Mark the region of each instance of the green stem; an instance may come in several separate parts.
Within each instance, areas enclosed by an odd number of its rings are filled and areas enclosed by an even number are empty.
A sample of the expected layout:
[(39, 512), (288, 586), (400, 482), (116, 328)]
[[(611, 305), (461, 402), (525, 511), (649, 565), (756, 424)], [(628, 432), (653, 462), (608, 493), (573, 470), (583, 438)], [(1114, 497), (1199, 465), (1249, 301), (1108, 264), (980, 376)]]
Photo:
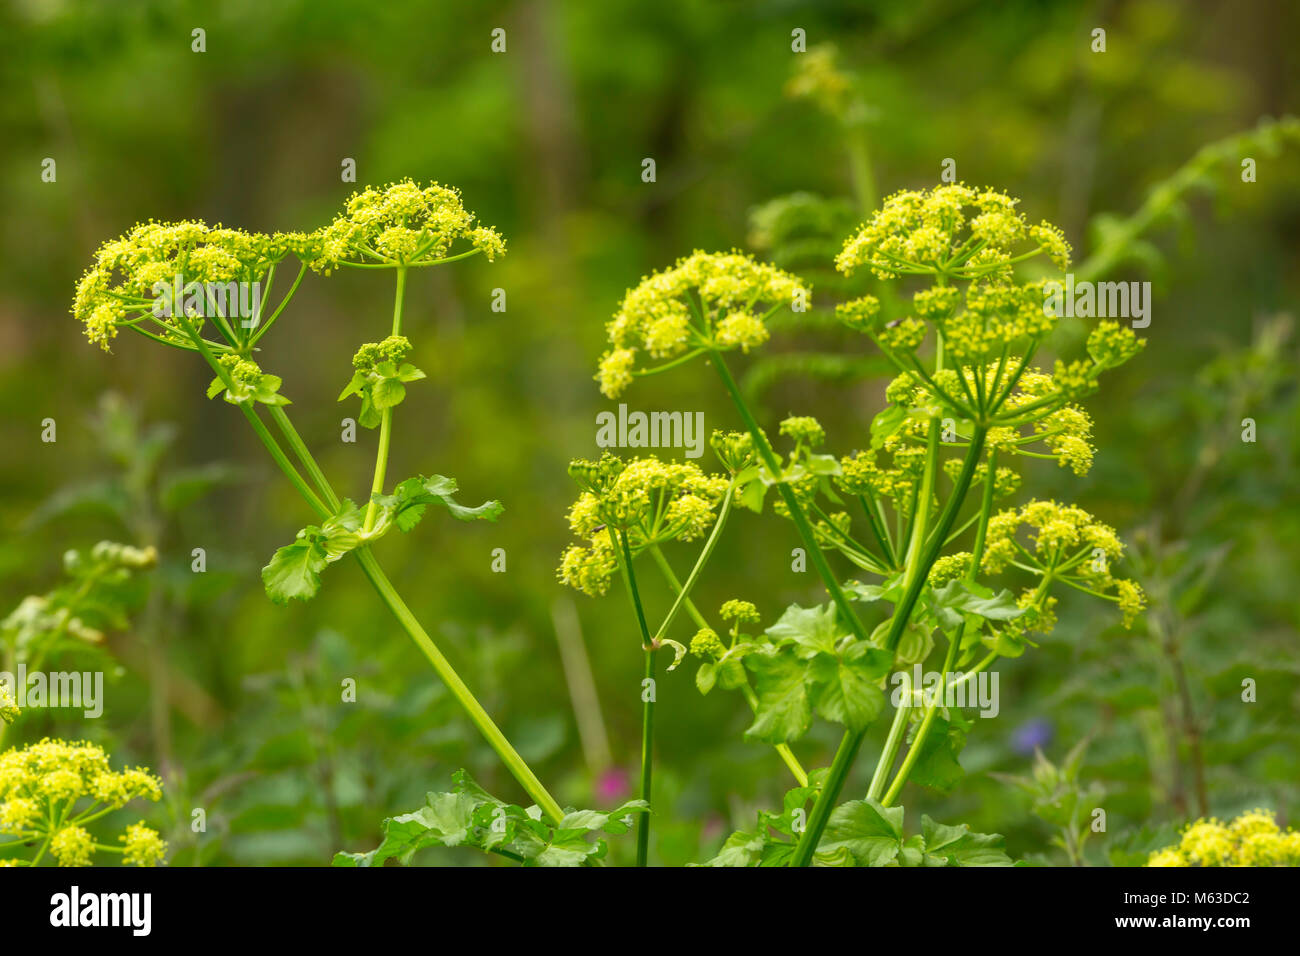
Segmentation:
[[(856, 613), (852, 609), (822, 552), (800, 503), (786, 482), (779, 480), (782, 472), (779, 462), (744, 400), (720, 353), (715, 350), (711, 355), (712, 362), (752, 437), (756, 448), (772, 476), (813, 562), (842, 618), (858, 640), (867, 641), (868, 636)], [(800, 840), (791, 864), (804, 867), (810, 863), (824, 828), (865, 735), (864, 731), (845, 731), (832, 766), (808, 820), (808, 826)]]
[[(925, 713), (902, 765), (882, 800), (883, 805), (888, 806), (893, 803), (922, 752), (924, 742), (936, 715), (940, 704), (945, 695), (945, 688), (947, 676), (954, 663), (961, 638), (960, 628), (958, 633), (950, 640), (937, 693), (927, 703)], [(892, 765), (892, 755), (888, 764)]]
[[(964, 620), (950, 643), (943, 667), (939, 690), (933, 699), (928, 702), (926, 711), (903, 763), (883, 799), (883, 804), (888, 806), (896, 799), (920, 756), (938, 709), (948, 690), (948, 678), (965, 635), (966, 625)], [(996, 451), (992, 451), (989, 457), (971, 562), (966, 578), (967, 583), (973, 583), (982, 560), (988, 524), (992, 512), (996, 470)], [(979, 669), (983, 669), (996, 655), (987, 656)]]
[[(961, 470), (955, 483), (954, 489), (937, 521), (934, 534), (916, 566), (910, 569), (912, 575), (909, 583), (891, 621), (890, 629), (885, 640), (884, 647), (890, 651), (896, 648), (926, 581), (930, 569), (936, 560), (969, 489), (978, 461), (983, 449), (987, 430), (984, 426), (976, 426)], [(927, 506), (925, 502), (917, 502), (918, 512)]]
[[(368, 531), (372, 528), (378, 507), (374, 496), (383, 494), (391, 441), (392, 417), (392, 407), (382, 409), (381, 416), (380, 433), (370, 497), (368, 501), (363, 526), (364, 530)], [(407, 273), (407, 268), (403, 266), (396, 269), (396, 284), (391, 336), (401, 335), (402, 314)]]
[(564, 812), (523, 759), (513, 747), (426, 632), (397, 592), (368, 547), (364, 546), (352, 552), (362, 570), (386, 606), (424, 655), (479, 731), (518, 782), (551, 821), (558, 824), (563, 818)]
[(821, 835), (828, 821), (836, 797), (826, 798), (831, 781), (839, 780), (836, 796), (856, 757), (865, 733), (846, 733), (842, 739), (830, 769), (827, 779), (808, 819), (805, 831), (796, 847), (791, 860), (791, 866), (802, 867), (810, 865)]
[(333, 512), (338, 512), (341, 503), (326, 477), (298, 432), (291, 422), (282, 406), (269, 406), (271, 418), (287, 441), (314, 484), (316, 489)]
[[(477, 728), (523, 788), (550, 819), (557, 823), (564, 817), (562, 809), (515, 750), (416, 619), (380, 567), (367, 546), (352, 552), (372, 585), (398, 622), (429, 660), (435, 671), (461, 705)], [(306, 484), (261, 420), (251, 410), (241, 406), (273, 458), (301, 495), (323, 519), (331, 514)], [(331, 499), (337, 501), (337, 497), (317, 467), (315, 471)], [(282, 427), (297, 435), (286, 414)], [(205, 353), (211, 365), (223, 372), (223, 368)], [(303, 453), (310, 457), (303, 445)]]
[[(640, 799), (652, 806), (653, 735), (655, 699), (656, 695), (654, 655), (659, 645), (650, 636), (632, 565), (632, 555), (625, 530), (617, 532), (611, 527), (608, 532), (612, 542), (620, 554), (620, 569), (635, 612), (642, 639), (642, 645), (645, 656), (645, 679), (642, 685), (643, 716), (642, 725), (640, 786)], [(636, 866), (645, 868), (648, 860), (650, 811), (646, 810), (638, 816)]]
[[(643, 716), (641, 748), (640, 799), (650, 805), (652, 790), (654, 713), (656, 649), (648, 648), (645, 653), (645, 675), (642, 692), (643, 704)], [(638, 814), (636, 853), (636, 867), (647, 867), (649, 848), (649, 810)]]
[(781, 478), (783, 470), (765, 436), (744, 400), (720, 353), (713, 350), (710, 358), (753, 439), (756, 450), (769, 470), (798, 530), (813, 563), (842, 618), (858, 639), (867, 640), (867, 634), (844, 594), (818, 543), (816, 536), (797, 497)]
[[(711, 556), (725, 526), (732, 504), (735, 481), (734, 476), (727, 488), (713, 529), (688, 577), (684, 586), (679, 586), (677, 598), (656, 633), (653, 643), (658, 644), (668, 631), (696, 583), (705, 565)], [(653, 548), (656, 555), (663, 560), (656, 544)]]
[[(270, 317), (254, 332), (247, 344), (246, 349), (251, 350), (277, 319), (293, 297), (302, 281), (307, 269), (305, 261), (300, 267), (299, 271), (290, 288)], [(266, 293), (270, 294), (269, 278)]]
[(392, 408), (385, 408), (382, 412), (378, 447), (373, 478), (363, 526), (365, 531), (371, 530), (377, 510), (376, 496), (383, 494), (391, 440)]
[[(801, 787), (807, 786), (808, 780), (807, 773), (787, 744), (775, 744), (775, 748)], [(680, 595), (683, 594), (683, 586), (657, 545), (652, 545), (649, 550), (671, 588)], [(690, 597), (685, 597), (684, 604), (688, 614), (699, 628), (712, 630)], [(758, 700), (747, 679), (741, 689), (751, 710), (756, 714), (758, 709)]]
[(912, 697), (911, 693), (910, 678), (904, 673), (906, 694), (895, 712), (895, 716), (867, 792), (868, 798), (878, 799), (885, 786), (889, 770), (891, 769), (904, 736), (910, 715)]

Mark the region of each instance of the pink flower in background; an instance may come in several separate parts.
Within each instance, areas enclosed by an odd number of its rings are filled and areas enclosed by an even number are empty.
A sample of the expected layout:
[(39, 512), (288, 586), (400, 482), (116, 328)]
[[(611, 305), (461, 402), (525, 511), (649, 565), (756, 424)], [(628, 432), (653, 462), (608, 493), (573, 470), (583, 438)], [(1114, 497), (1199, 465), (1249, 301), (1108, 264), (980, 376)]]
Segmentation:
[(606, 804), (626, 798), (631, 792), (631, 774), (623, 767), (610, 767), (600, 773), (595, 784), (595, 793), (599, 803)]

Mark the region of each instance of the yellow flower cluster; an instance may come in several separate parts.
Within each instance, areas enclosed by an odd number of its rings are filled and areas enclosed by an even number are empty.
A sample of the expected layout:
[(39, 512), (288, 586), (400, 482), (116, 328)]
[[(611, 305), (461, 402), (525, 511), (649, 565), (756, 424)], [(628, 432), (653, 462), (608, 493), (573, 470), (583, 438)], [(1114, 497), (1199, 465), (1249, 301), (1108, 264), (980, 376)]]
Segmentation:
[[(107, 754), (98, 746), (84, 742), (70, 742), (48, 739), (20, 748), (11, 748), (0, 755), (0, 832), (20, 838), (23, 847), (37, 846), (36, 863), (47, 850), (60, 866), (90, 865), (95, 851), (104, 849), (84, 826), (109, 810), (120, 808), (136, 798), (158, 801), (161, 797), (161, 781), (143, 767), (112, 771)], [(124, 837), (126, 862), (149, 866), (162, 861), (167, 846), (157, 833), (141, 823), (129, 826)]]
[(980, 190), (961, 184), (948, 184), (925, 191), (906, 190), (893, 194), (847, 242), (836, 260), (836, 267), (847, 276), (863, 266), (884, 280), (903, 274), (949, 275), (966, 278), (1007, 274), (1016, 248), (1030, 242), (1062, 269), (1068, 268), (1070, 248), (1059, 229), (1045, 222), (1031, 228), (1016, 210), (1017, 200), (991, 189)]
[[(1037, 568), (1047, 581), (1058, 579), (1076, 583), (1085, 589), (1117, 603), (1122, 613), (1125, 626), (1129, 626), (1145, 606), (1145, 597), (1139, 585), (1129, 580), (1115, 578), (1109, 569), (1123, 555), (1123, 546), (1113, 528), (1098, 521), (1084, 509), (1051, 501), (1032, 500), (1019, 508), (1004, 510), (990, 517), (981, 568), (990, 573), (1000, 573), (1012, 561), (1026, 562)], [(1018, 536), (1022, 529), (1027, 529), (1032, 551), (1020, 543)]]
[(724, 620), (735, 621), (737, 626), (747, 623), (758, 623), (761, 619), (757, 607), (751, 602), (735, 599), (730, 599), (723, 603), (719, 611), (720, 617)]
[[(1057, 320), (1044, 313), (1042, 281), (1024, 284), (996, 280), (971, 283), (966, 292), (964, 308), (950, 315), (947, 309), (934, 317), (944, 334), (945, 349), (953, 361), (963, 365), (971, 365), (996, 359), (1007, 345), (1043, 337), (1050, 331)], [(930, 310), (941, 310), (950, 296), (936, 295), (925, 303)], [(946, 292), (943, 286), (930, 292)]]
[(726, 652), (726, 648), (714, 630), (707, 628), (702, 628), (693, 637), (690, 644), (690, 653), (694, 656), (707, 661), (713, 661), (722, 657)]
[[(129, 325), (169, 344), (190, 348), (188, 333), (175, 316), (152, 315), (159, 300), (153, 289), (160, 282), (172, 287), (179, 275), (185, 296), (193, 284), (262, 283), (273, 266), (292, 254), (317, 271), (327, 274), (341, 263), (376, 266), (426, 265), (482, 251), (491, 260), (505, 253), (505, 242), (494, 229), (475, 225), (475, 216), (464, 208), (458, 191), (434, 183), (422, 188), (408, 179), (380, 189), (368, 188), (349, 198), (344, 210), (330, 225), (309, 233), (295, 232), (266, 235), (220, 226), (208, 227), (202, 220), (142, 223), (98, 248), (91, 265), (78, 282), (71, 312), (83, 324), (87, 338), (107, 351), (119, 328)], [(458, 239), (469, 245), (463, 253), (451, 255)], [(202, 328), (205, 318), (194, 317), (195, 328)], [(226, 348), (222, 342), (212, 342), (214, 349)]]
[(740, 253), (706, 253), (697, 251), (665, 270), (652, 274), (626, 293), (613, 319), (606, 325), (611, 347), (602, 355), (596, 379), (605, 395), (615, 399), (632, 383), (640, 351), (646, 352), (652, 360), (669, 360), (684, 354), (690, 346), (746, 351), (763, 343), (769, 335), (764, 316), (779, 307), (807, 299), (808, 290), (796, 277)]
[(380, 188), (369, 187), (352, 195), (335, 221), (314, 235), (309, 263), (313, 270), (328, 273), (340, 263), (387, 265), (423, 265), (445, 260), (451, 255), (454, 243), (463, 239), (470, 245), (466, 253), (477, 251), (494, 260), (505, 253), (505, 242), (495, 229), (475, 225), (476, 216), (465, 209), (459, 191), (434, 183), (422, 187), (408, 179)]
[(892, 458), (892, 468), (879, 464), (876, 450), (862, 450), (840, 459), (840, 474), (834, 477), (835, 486), (849, 495), (865, 495), (894, 502), (897, 507), (908, 513), (911, 494), (924, 466), (926, 454), (924, 446), (909, 442), (895, 435), (884, 443), (883, 451)]
[(380, 342), (363, 344), (354, 355), (352, 361), (354, 369), (368, 371), (383, 362), (401, 363), (411, 351), (412, 345), (407, 337), (399, 335), (390, 335)]
[[(300, 234), (260, 235), (220, 226), (210, 227), (198, 220), (167, 223), (151, 221), (139, 224), (117, 239), (104, 242), (95, 253), (93, 263), (78, 282), (71, 312), (84, 326), (87, 338), (107, 351), (120, 326), (154, 310), (158, 299), (153, 290), (158, 282), (171, 287), (179, 274), (183, 283), (260, 282), (271, 265), (304, 247), (307, 237)], [(181, 341), (187, 337), (174, 318), (160, 317), (159, 324), (167, 328), (162, 335)]]
[(939, 557), (932, 566), (927, 579), (931, 586), (937, 588), (953, 580), (965, 577), (969, 571), (973, 555), (969, 552), (959, 552)]
[(1153, 852), (1146, 863), (1147, 867), (1253, 867), (1300, 866), (1300, 834), (1290, 829), (1281, 830), (1270, 810), (1257, 809), (1243, 814), (1226, 825), (1215, 818), (1197, 820), (1185, 828), (1177, 845)]
[(756, 459), (752, 435), (747, 432), (725, 432), (716, 430), (711, 433), (710, 446), (727, 472), (734, 475), (751, 465)]
[(813, 416), (792, 416), (783, 420), (779, 426), (779, 433), (795, 440), (797, 444), (811, 448), (819, 447), (824, 441), (826, 435), (823, 427)]
[(694, 540), (706, 534), (716, 518), (716, 511), (730, 484), (725, 478), (706, 475), (697, 465), (687, 462), (664, 462), (654, 458), (639, 458), (624, 462), (609, 454), (597, 462), (579, 460), (571, 463), (570, 471), (583, 489), (567, 515), (572, 532), (587, 543), (571, 545), (562, 556), (558, 574), (560, 581), (591, 595), (604, 594), (618, 565), (618, 555), (610, 540), (609, 528), (624, 533), (634, 554), (648, 546), (672, 540)]

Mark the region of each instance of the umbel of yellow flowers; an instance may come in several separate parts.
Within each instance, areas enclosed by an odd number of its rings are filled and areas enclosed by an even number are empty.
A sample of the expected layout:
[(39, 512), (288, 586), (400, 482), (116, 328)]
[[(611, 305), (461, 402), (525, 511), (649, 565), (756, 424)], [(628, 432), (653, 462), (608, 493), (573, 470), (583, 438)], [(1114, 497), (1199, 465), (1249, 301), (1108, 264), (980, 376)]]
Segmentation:
[(1300, 834), (1290, 829), (1282, 830), (1275, 820), (1271, 810), (1258, 809), (1244, 813), (1226, 825), (1215, 818), (1199, 819), (1185, 828), (1179, 844), (1152, 853), (1147, 862), (1147, 867), (1249, 867), (1300, 866)]
[[(105, 843), (91, 831), (103, 815), (137, 798), (159, 801), (162, 782), (144, 767), (112, 771), (108, 756), (99, 746), (84, 742), (70, 742), (48, 739), (0, 753), (0, 866), (35, 866), (49, 857), (59, 866), (90, 866), (98, 853), (120, 854), (124, 863), (148, 867), (163, 862), (167, 845), (156, 831), (140, 822), (127, 826), (114, 843)], [(34, 854), (29, 858), (12, 855), (12, 851)]]

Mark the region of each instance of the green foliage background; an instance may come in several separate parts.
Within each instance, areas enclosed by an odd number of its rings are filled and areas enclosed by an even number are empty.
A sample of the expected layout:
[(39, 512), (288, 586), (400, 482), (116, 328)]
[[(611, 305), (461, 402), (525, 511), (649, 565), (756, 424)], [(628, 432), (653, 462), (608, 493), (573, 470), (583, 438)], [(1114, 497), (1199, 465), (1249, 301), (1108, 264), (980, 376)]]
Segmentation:
[[(509, 255), (413, 275), (406, 299), (414, 361), (430, 375), (398, 411), (391, 474), (453, 473), (470, 501), (499, 497), (508, 509), (498, 525), (431, 525), (382, 547), (398, 588), (562, 803), (614, 807), (636, 762), (641, 657), (623, 604), (563, 593), (553, 577), (574, 492), (564, 464), (595, 452), (595, 413), (609, 407), (591, 381), (607, 315), (638, 277), (695, 248), (749, 248), (754, 207), (798, 190), (855, 202), (842, 125), (807, 100), (786, 96), (792, 28), (837, 48), (867, 107), (863, 127), (878, 191), (933, 185), (947, 156), (965, 181), (1021, 195), (1026, 214), (1062, 224), (1082, 258), (1095, 247), (1098, 213), (1128, 214), (1204, 145), (1297, 109), (1296, 8), (1272, 3), (786, 2), (423, 3), (14, 0), (0, 11), (3, 141), (0, 145), (0, 596), (6, 609), (56, 583), (61, 552), (106, 538), (160, 546), (164, 560), (128, 631), (110, 639), (123, 668), (99, 722), (33, 712), (5, 740), (87, 736), (168, 776), (168, 797), (155, 814), (178, 863), (321, 864), (337, 849), (373, 848), (382, 816), (410, 808), (464, 765), (490, 790), (519, 795), (352, 566), (339, 565), (317, 601), (281, 610), (265, 599), (257, 570), (307, 517), (232, 409), (202, 396), (209, 374), (198, 360), (123, 334), (111, 359), (87, 345), (68, 313), (74, 283), (97, 245), (143, 219), (199, 218), (260, 230), (310, 229), (327, 221), (354, 187), (340, 182), (340, 161), (355, 157), (360, 185), (411, 177), (459, 186), (468, 207), (507, 236)], [(1255, 805), (1300, 812), (1297, 656), (1297, 356), (1292, 327), (1300, 252), (1300, 172), (1294, 146), (1258, 159), (1258, 182), (1245, 185), (1230, 155), (1145, 235), (1152, 244), (1111, 276), (1155, 282), (1150, 346), (1091, 403), (1100, 455), (1082, 483), (1045, 462), (1026, 479), (1036, 496), (1067, 495), (1122, 531), (1153, 604), (1146, 624), (1128, 633), (1096, 602), (1063, 600), (1060, 627), (1041, 649), (1000, 665), (1002, 714), (976, 723), (961, 761), (970, 774), (950, 796), (908, 788), (908, 810), (1006, 835), (1012, 856), (1061, 860), (1029, 797), (990, 774), (1027, 775), (1035, 740), (1053, 760), (1090, 737), (1079, 779), (1104, 788), (1109, 832), (1089, 842), (1089, 860), (1124, 862), (1159, 830), (1199, 814), (1197, 764), (1209, 810), (1223, 817)], [(697, 694), (690, 664), (660, 681), (656, 862), (700, 860), (760, 807), (777, 808), (788, 781), (768, 748), (739, 740), (749, 715), (735, 696)], [(375, 437), (341, 443), (336, 399), (356, 344), (385, 335), (392, 282), (351, 272), (309, 278), (262, 354), (295, 404), (297, 423), (342, 492), (364, 493)], [(813, 575), (790, 573), (794, 528), (736, 520), (698, 596), (756, 600), (769, 624), (788, 602), (821, 600)], [(846, 452), (883, 402), (883, 379), (835, 381), (762, 369), (752, 378), (769, 426), (786, 413), (817, 414)], [(614, 763), (581, 746), (554, 630), (577, 607)], [(704, 410), (707, 428), (737, 426), (722, 394), (686, 373), (648, 379), (633, 398), (641, 409)], [(793, 329), (763, 352), (833, 351), (870, 358), (862, 339)], [(808, 767), (827, 764), (836, 736), (827, 728), (799, 745)], [(477, 864), (475, 855), (442, 849), (428, 861)], [(340, 680), (357, 679), (359, 703), (339, 704)], [(489, 32), (507, 29), (508, 53), (489, 53)], [(191, 808), (207, 809), (208, 833), (190, 833)], [(1093, 27), (1107, 28), (1107, 53), (1089, 51)], [(1241, 418), (1257, 420), (1258, 442), (1240, 442)], [(508, 573), (491, 573), (490, 551), (506, 548)], [(42, 158), (57, 159), (58, 183), (40, 181)], [(194, 547), (207, 549), (207, 573), (189, 572)], [(190, 52), (192, 28), (207, 30), (207, 53)], [(58, 421), (58, 442), (39, 441), (45, 417)], [(658, 182), (641, 182), (642, 158), (656, 159)], [(1240, 702), (1245, 677), (1257, 681), (1257, 703)], [(507, 312), (489, 309), (495, 287), (507, 289)]]

